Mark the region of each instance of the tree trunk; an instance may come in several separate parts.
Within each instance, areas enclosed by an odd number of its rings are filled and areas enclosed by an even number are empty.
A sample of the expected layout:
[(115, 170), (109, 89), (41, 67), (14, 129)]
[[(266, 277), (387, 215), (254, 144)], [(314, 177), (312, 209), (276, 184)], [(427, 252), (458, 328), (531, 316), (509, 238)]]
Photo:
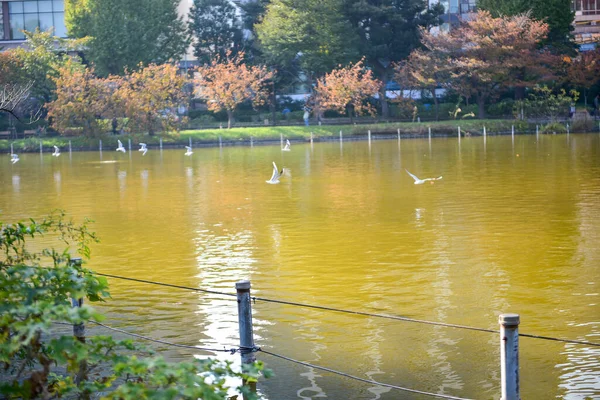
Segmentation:
[(227, 112), (228, 120), (228, 129), (231, 129), (231, 126), (234, 121), (233, 112), (233, 110), (229, 110), (228, 108)]
[(436, 95), (435, 91), (435, 87), (432, 92), (435, 108), (435, 120), (438, 121), (439, 121), (439, 100)]
[(350, 119), (350, 124), (352, 124), (354, 123), (353, 118), (353, 106), (351, 105), (347, 105), (346, 107), (347, 113)]
[(388, 74), (387, 69), (383, 69), (380, 75), (382, 83), (379, 93), (382, 110), (382, 117), (384, 118), (388, 118), (389, 116), (389, 107), (386, 96), (386, 85), (388, 78)]
[(482, 93), (478, 93), (477, 97), (478, 111), (478, 118), (480, 119), (484, 119), (485, 117), (485, 95)]

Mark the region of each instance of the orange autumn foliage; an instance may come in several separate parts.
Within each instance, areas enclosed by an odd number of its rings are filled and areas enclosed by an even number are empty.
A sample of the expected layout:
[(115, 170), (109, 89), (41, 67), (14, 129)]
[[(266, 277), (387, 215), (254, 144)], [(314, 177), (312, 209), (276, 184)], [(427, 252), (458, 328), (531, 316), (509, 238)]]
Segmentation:
[(198, 97), (204, 99), (209, 110), (216, 112), (226, 109), (228, 116), (228, 127), (231, 127), (234, 112), (238, 104), (251, 100), (255, 107), (264, 104), (268, 94), (264, 86), (265, 82), (273, 77), (265, 66), (249, 66), (243, 63), (244, 52), (233, 56), (229, 52), (224, 59), (216, 58), (209, 64), (198, 68), (196, 72), (195, 85), (195, 92)]
[(322, 78), (317, 80), (316, 95), (315, 97), (319, 99), (319, 107), (325, 110), (328, 109), (343, 112), (349, 107), (352, 107), (357, 115), (368, 113), (374, 116), (376, 111), (374, 107), (365, 100), (375, 95), (382, 83), (373, 77), (372, 71), (365, 68), (362, 60), (354, 64), (351, 64), (347, 67), (341, 67), (328, 73)]

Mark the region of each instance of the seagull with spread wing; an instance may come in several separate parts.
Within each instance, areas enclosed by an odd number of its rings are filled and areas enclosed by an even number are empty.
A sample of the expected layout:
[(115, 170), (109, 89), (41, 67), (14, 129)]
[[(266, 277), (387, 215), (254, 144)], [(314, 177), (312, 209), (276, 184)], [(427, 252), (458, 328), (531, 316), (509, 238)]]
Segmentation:
[(144, 156), (147, 152), (148, 151), (147, 146), (145, 143), (139, 143), (140, 147), (141, 146), (139, 150), (141, 153), (142, 151)]
[(276, 184), (280, 183), (279, 179), (283, 176), (290, 176), (290, 170), (287, 168), (283, 168), (280, 172), (278, 169), (274, 161), (273, 164), (273, 172), (272, 177), (268, 180), (265, 182), (271, 184)]
[(442, 176), (440, 176), (436, 178), (430, 178), (420, 179), (416, 176), (405, 169), (405, 170), (414, 180), (414, 184), (416, 185), (423, 184), (428, 181), (431, 181), (433, 184), (433, 181), (442, 179)]
[(60, 151), (59, 147), (55, 146), (53, 146), (54, 148), (54, 153), (53, 151), (52, 156), (56, 157), (60, 156)]
[(121, 152), (126, 153), (126, 150), (123, 145), (121, 141), (119, 139), (118, 142), (118, 149), (117, 147), (116, 151), (120, 151)]

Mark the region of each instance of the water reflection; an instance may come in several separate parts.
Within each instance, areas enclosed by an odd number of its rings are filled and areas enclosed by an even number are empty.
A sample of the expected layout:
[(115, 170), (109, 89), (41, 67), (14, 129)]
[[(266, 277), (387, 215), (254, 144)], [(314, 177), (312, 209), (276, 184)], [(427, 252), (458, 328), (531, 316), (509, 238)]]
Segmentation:
[[(40, 215), (60, 206), (76, 218), (91, 217), (102, 243), (93, 246), (91, 267), (97, 271), (233, 293), (236, 280), (252, 279), (253, 294), (264, 297), (496, 329), (499, 312), (520, 312), (524, 333), (597, 340), (600, 263), (600, 135), (577, 135), (566, 141), (564, 135), (518, 136), (513, 150), (511, 137), (491, 136), (489, 153), (481, 136), (465, 138), (458, 147), (455, 139), (431, 141), (437, 157), (428, 156), (429, 142), (423, 139), (373, 142), (369, 156), (368, 142), (332, 142), (298, 145), (283, 158), (280, 146), (230, 147), (197, 150), (196, 159), (185, 157), (180, 149), (127, 159), (112, 151), (101, 163), (96, 152), (73, 154), (72, 164), (38, 163), (34, 153), (17, 164), (0, 166), (0, 206), (3, 220)], [(273, 352), (363, 377), (435, 393), (474, 398), (499, 398), (498, 336), (404, 323), (257, 302), (253, 309), (256, 341)], [(234, 298), (111, 281), (113, 298), (106, 307), (110, 320), (132, 326), (136, 332), (181, 343), (234, 347), (237, 343), (237, 305)], [(531, 398), (598, 396), (599, 355), (587, 347), (529, 340), (523, 342), (522, 397)], [(417, 398), (264, 357), (274, 367), (277, 378), (259, 383), (272, 399), (325, 396), (332, 399)], [(272, 160), (283, 160), (295, 175), (278, 185), (263, 184)], [(414, 185), (403, 167), (429, 175), (444, 175), (444, 180), (434, 185)], [(179, 361), (212, 353), (165, 349), (167, 358)], [(64, 184), (70, 195), (55, 196)]]

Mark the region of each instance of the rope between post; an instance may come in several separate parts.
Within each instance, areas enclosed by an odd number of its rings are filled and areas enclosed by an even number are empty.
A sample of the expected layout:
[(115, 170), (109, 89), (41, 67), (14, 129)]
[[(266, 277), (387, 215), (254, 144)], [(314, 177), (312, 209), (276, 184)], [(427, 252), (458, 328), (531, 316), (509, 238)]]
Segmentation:
[(325, 371), (332, 373), (362, 382), (399, 390), (414, 393), (440, 398), (456, 400), (470, 400), (470, 399), (452, 396), (448, 395), (431, 393), (417, 390), (384, 383), (351, 375), (346, 373), (304, 362), (297, 360), (262, 349), (260, 351), (266, 354), (292, 362), (309, 367)]

